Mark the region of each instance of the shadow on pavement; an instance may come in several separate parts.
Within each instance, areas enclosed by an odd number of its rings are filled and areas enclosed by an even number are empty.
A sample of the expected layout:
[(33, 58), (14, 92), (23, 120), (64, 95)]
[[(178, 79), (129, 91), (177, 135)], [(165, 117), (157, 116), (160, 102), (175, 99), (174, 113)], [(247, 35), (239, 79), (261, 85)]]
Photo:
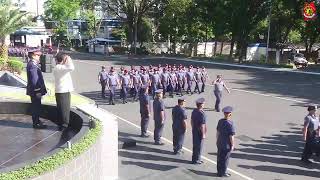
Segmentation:
[(177, 168), (177, 166), (163, 165), (158, 164), (154, 163), (139, 162), (133, 161), (122, 161), (122, 164), (125, 165), (133, 165), (141, 167), (147, 169), (149, 169), (161, 171), (166, 171)]
[[(259, 162), (266, 163), (271, 163), (274, 165), (259, 165), (255, 166), (243, 165), (237, 165), (240, 167), (247, 169), (254, 169), (259, 171), (272, 172), (283, 174), (290, 174), (306, 176), (313, 177), (320, 177), (320, 172), (316, 172), (312, 170), (320, 169), (320, 165), (318, 162), (309, 165), (305, 164), (300, 161), (302, 150), (303, 152), (304, 143), (302, 139), (301, 129), (299, 125), (295, 125), (289, 129), (291, 130), (280, 131), (280, 133), (269, 136), (263, 136), (261, 140), (252, 140), (251, 143), (240, 144), (240, 148), (236, 149), (231, 155), (231, 158), (242, 159)], [(216, 153), (208, 153), (211, 155), (216, 155)], [(313, 156), (312, 157), (317, 161), (317, 157)]]

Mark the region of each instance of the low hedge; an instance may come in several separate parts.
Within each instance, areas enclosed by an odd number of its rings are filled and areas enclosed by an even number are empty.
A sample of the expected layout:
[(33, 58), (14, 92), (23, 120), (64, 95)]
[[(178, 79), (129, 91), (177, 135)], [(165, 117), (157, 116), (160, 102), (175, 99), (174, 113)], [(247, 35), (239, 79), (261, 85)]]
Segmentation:
[(20, 74), (23, 69), (24, 65), (23, 62), (19, 61), (21, 60), (15, 59), (9, 59), (8, 63), (7, 61), (7, 66), (10, 71), (14, 72), (18, 72)]
[(13, 171), (6, 173), (4, 173), (0, 174), (0, 180), (21, 180), (30, 178), (38, 176), (55, 169), (73, 159), (84, 152), (96, 142), (102, 131), (102, 125), (101, 121), (96, 121), (96, 126), (94, 129), (90, 129), (89, 132), (76, 143), (74, 144), (73, 145), (71, 149), (64, 149), (55, 154), (50, 157), (45, 158), (23, 168)]

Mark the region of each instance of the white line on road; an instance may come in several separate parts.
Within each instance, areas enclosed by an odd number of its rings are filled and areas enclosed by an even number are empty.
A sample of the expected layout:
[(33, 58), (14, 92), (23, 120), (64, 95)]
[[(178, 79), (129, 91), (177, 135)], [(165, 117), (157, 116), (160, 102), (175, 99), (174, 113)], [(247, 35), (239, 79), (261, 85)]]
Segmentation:
[[(232, 169), (228, 168), (228, 170), (232, 173), (237, 175), (243, 178), (243, 179), (250, 180), (254, 180), (254, 179), (247, 176), (243, 174)], [(140, 126), (133, 123), (125, 119), (118, 116), (107, 111), (105, 111), (111, 114), (116, 117), (122, 121), (127, 123), (139, 129), (140, 129)], [(201, 158), (215, 165), (216, 165), (218, 164), (214, 161), (204, 156), (201, 156)], [(167, 142), (171, 144), (173, 144), (173, 142), (168, 139), (167, 139), (163, 137), (160, 138)], [(192, 150), (191, 150), (187, 148), (183, 147), (184, 150), (190, 153), (192, 153)], [(154, 134), (150, 131), (147, 132), (153, 135)]]
[[(251, 91), (244, 90), (235, 88), (231, 88), (231, 90), (238, 91), (238, 92), (242, 92), (256, 95), (260, 95), (261, 96), (274, 98), (282, 100), (294, 102), (299, 103), (305, 103), (305, 102), (289, 98), (281, 97), (265, 94), (255, 92)], [(86, 62), (82, 61), (78, 61), (82, 63), (98, 66), (102, 66), (101, 65), (93, 63)], [(214, 85), (208, 84), (206, 85), (211, 86), (212, 86)]]

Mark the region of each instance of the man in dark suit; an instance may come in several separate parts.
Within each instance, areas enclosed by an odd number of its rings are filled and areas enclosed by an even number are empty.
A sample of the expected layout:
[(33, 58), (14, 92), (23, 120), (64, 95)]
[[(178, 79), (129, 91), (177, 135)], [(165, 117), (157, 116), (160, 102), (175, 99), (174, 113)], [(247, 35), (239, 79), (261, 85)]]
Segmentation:
[(39, 62), (41, 54), (41, 50), (35, 49), (28, 52), (29, 59), (30, 59), (27, 65), (27, 80), (28, 78), (27, 87), (27, 93), (31, 98), (32, 119), (33, 121), (33, 128), (39, 129), (43, 129), (46, 128), (46, 124), (45, 126), (39, 119), (40, 112), (41, 108), (41, 97), (47, 93), (42, 73), (39, 66)]

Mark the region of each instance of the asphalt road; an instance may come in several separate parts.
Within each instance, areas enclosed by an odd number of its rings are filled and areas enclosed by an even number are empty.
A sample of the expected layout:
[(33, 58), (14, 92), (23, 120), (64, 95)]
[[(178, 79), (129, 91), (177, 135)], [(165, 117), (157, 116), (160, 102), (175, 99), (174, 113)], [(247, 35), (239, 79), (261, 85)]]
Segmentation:
[[(232, 89), (230, 94), (223, 93), (223, 106), (228, 105), (235, 107), (233, 117), (236, 127), (236, 149), (233, 153), (229, 166), (232, 170), (232, 179), (285, 180), (315, 179), (320, 177), (320, 169), (319, 158), (314, 165), (305, 165), (299, 161), (303, 145), (301, 131), (303, 119), (307, 112), (305, 106), (309, 103), (318, 103), (320, 99), (319, 93), (320, 83), (320, 76), (299, 74), (286, 72), (273, 72), (214, 65), (205, 65), (212, 80), (218, 74), (222, 74), (228, 86)], [(203, 166), (191, 166), (187, 162), (191, 160), (191, 155), (187, 150), (183, 157), (172, 157), (161, 163), (143, 154), (151, 153), (146, 148), (151, 148), (161, 157), (161, 149), (168, 153), (173, 149), (168, 141), (164, 147), (159, 147), (151, 145), (153, 138), (143, 140), (136, 136), (140, 132), (134, 125), (140, 124), (138, 103), (118, 104), (114, 106), (107, 105), (107, 101), (100, 98), (100, 88), (96, 78), (101, 65), (120, 67), (121, 66), (159, 64), (191, 64), (186, 62), (172, 60), (143, 58), (131, 59), (119, 57), (105, 58), (101, 56), (80, 54), (71, 55), (75, 60), (76, 69), (73, 73), (73, 81), (77, 92), (93, 99), (102, 107), (119, 117), (119, 138), (132, 138), (142, 142), (145, 147), (137, 147), (144, 149), (142, 155), (132, 154), (128, 155), (128, 150), (120, 150), (120, 179), (142, 179), (148, 177), (156, 171), (163, 174), (175, 174), (187, 175), (186, 170), (194, 174), (189, 177), (200, 177), (200, 179), (211, 179), (215, 176), (216, 168), (215, 164), (216, 158), (215, 134), (217, 122), (223, 115), (213, 110), (215, 100), (212, 87), (207, 87), (206, 92), (200, 95), (195, 94), (186, 96), (189, 118), (197, 97), (204, 97), (206, 101), (206, 108), (208, 132), (204, 147), (203, 154), (208, 160)], [(165, 98), (167, 119), (163, 136), (168, 140), (172, 140), (171, 118), (171, 108), (176, 104), (177, 98)], [(188, 130), (185, 141), (185, 148), (192, 149), (192, 142), (191, 131)], [(174, 168), (153, 168), (159, 164)], [(153, 131), (153, 121), (149, 125), (149, 130)], [(160, 175), (151, 179), (159, 179), (166, 176)], [(191, 63), (195, 65), (203, 66), (201, 63)], [(162, 156), (169, 156), (165, 152)], [(183, 159), (177, 163), (176, 159)], [(174, 167), (179, 167), (175, 172)]]

